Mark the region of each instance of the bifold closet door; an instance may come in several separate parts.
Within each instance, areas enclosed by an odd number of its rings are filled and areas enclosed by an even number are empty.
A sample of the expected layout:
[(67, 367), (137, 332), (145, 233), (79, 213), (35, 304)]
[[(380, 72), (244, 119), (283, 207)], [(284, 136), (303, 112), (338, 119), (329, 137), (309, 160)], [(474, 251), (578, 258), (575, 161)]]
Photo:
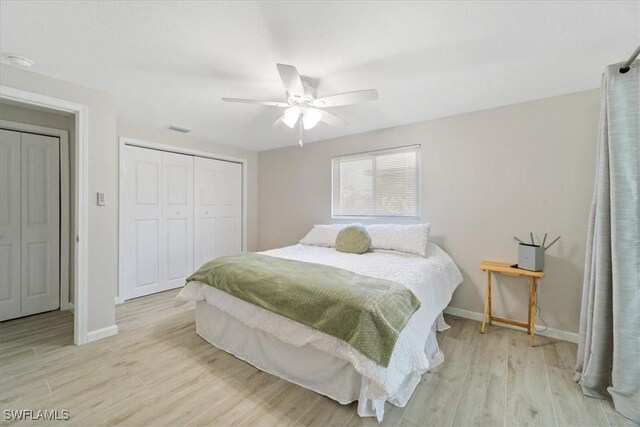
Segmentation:
[(194, 202), (195, 206), (194, 259), (196, 268), (217, 257), (237, 252), (242, 249), (242, 164), (196, 157), (194, 161)]
[(161, 253), (161, 185), (162, 153), (158, 151), (145, 149), (131, 146), (125, 146), (124, 184), (124, 209), (125, 213), (124, 224), (125, 252), (124, 267), (124, 276), (127, 299), (162, 291), (163, 289), (160, 275)]
[(220, 186), (221, 202), (220, 220), (221, 228), (221, 245), (221, 256), (232, 254), (242, 250), (242, 165), (238, 163), (226, 162), (221, 162)]
[(0, 129), (0, 321), (19, 317), (21, 313), (21, 226), (20, 216), (21, 208), (20, 184), (21, 133)]
[(0, 321), (52, 310), (59, 308), (60, 283), (59, 160), (59, 138), (4, 130), (0, 130)]
[(184, 285), (186, 277), (193, 273), (193, 217), (193, 156), (162, 152), (162, 230), (163, 240), (161, 244), (161, 252), (163, 256), (161, 264), (161, 277), (163, 289), (173, 289)]
[(126, 292), (125, 298), (129, 299), (178, 287), (184, 285), (185, 278), (193, 272), (193, 156), (184, 155), (131, 146), (125, 146), (124, 193), (124, 233), (125, 237), (124, 276)]
[(59, 153), (59, 138), (25, 133), (21, 133), (21, 224), (22, 302), (21, 315), (24, 316), (52, 310), (59, 308), (60, 282), (60, 256)]

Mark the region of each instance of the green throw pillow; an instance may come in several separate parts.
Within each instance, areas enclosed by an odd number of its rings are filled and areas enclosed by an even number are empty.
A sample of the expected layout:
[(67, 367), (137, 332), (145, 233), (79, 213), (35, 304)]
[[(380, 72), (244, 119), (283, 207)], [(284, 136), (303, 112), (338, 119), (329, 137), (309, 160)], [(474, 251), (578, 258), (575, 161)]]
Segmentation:
[(371, 245), (371, 239), (366, 229), (361, 226), (349, 226), (344, 228), (338, 233), (335, 246), (337, 251), (347, 253), (362, 254), (368, 251)]

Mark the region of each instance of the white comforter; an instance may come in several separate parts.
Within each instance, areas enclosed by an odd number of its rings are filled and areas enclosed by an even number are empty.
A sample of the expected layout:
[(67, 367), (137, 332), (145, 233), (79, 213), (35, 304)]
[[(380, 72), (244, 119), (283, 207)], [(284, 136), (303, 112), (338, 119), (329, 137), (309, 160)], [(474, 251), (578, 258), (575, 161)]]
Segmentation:
[[(421, 302), (421, 307), (412, 317), (398, 337), (389, 365), (385, 368), (367, 358), (343, 341), (234, 297), (210, 286), (195, 282), (188, 283), (176, 297), (181, 301), (197, 301), (204, 300), (249, 326), (266, 332), (292, 345), (299, 346), (310, 344), (319, 349), (350, 362), (359, 373), (371, 381), (368, 393), (370, 399), (391, 399), (405, 403), (410, 396), (398, 396), (401, 389), (413, 390), (421, 374), (429, 368), (425, 345), (433, 324), (439, 315), (448, 304), (456, 287), (462, 282), (462, 276), (452, 259), (440, 248), (430, 243), (426, 257), (392, 251), (378, 250), (361, 255), (340, 253), (334, 249), (300, 244), (263, 252), (265, 255), (334, 266), (372, 277), (396, 281), (410, 289)], [(407, 381), (416, 383), (409, 385)]]

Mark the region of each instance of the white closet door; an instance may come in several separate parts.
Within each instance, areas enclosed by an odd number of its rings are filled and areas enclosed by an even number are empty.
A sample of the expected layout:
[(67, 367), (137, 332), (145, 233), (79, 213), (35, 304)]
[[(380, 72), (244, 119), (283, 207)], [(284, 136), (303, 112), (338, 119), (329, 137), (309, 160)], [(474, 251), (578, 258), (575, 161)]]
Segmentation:
[(240, 251), (242, 247), (242, 164), (233, 163), (131, 146), (126, 146), (124, 164), (124, 258), (125, 299), (132, 298), (183, 286), (186, 278), (205, 262), (220, 256)]
[(163, 257), (161, 264), (162, 289), (173, 289), (184, 285), (186, 277), (194, 271), (193, 266), (193, 156), (162, 152), (162, 215), (163, 241), (161, 245)]
[(126, 298), (132, 298), (157, 292), (164, 290), (160, 276), (161, 254), (161, 184), (162, 152), (130, 146), (125, 146), (125, 153), (124, 173), (125, 187), (124, 204), (125, 213), (124, 228), (126, 241), (124, 263)]
[(220, 161), (198, 157), (194, 157), (194, 203), (195, 207), (194, 260), (194, 266), (197, 268), (220, 255)]
[(21, 173), (22, 200), (21, 205), (22, 229), (22, 306), (21, 315), (28, 315), (59, 308), (60, 265), (59, 252), (60, 231), (59, 212), (59, 139), (54, 137), (21, 133)]
[(195, 268), (217, 257), (235, 253), (242, 250), (242, 164), (196, 157), (194, 163), (195, 235)]
[(6, 130), (0, 130), (0, 321), (19, 317), (21, 312), (21, 238), (20, 213), (21, 209), (20, 202), (20, 164), (21, 154), (20, 133)]
[(242, 250), (242, 165), (238, 163), (225, 162), (221, 161), (220, 166), (220, 252), (221, 256), (237, 253)]

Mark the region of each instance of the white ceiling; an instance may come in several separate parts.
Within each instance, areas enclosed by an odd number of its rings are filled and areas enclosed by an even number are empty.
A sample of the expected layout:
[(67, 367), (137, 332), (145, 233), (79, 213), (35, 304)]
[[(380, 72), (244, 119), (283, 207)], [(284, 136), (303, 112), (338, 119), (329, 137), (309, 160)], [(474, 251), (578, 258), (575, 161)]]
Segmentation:
[(307, 133), (306, 140), (314, 141), (598, 87), (601, 72), (607, 64), (624, 61), (640, 42), (640, 2), (255, 2), (115, 1), (57, 2), (1, 1), (0, 6), (0, 52), (21, 54), (35, 60), (33, 71), (114, 93), (120, 122), (158, 129), (172, 124), (193, 129), (192, 135), (257, 151), (295, 144), (297, 139), (291, 128), (270, 126), (281, 110), (253, 105), (222, 103), (221, 96), (282, 100), (286, 97), (275, 66), (277, 62), (295, 65), (302, 74), (319, 80), (319, 96), (360, 89), (377, 88), (381, 99), (367, 104), (330, 109), (352, 123), (343, 129), (321, 124)]

